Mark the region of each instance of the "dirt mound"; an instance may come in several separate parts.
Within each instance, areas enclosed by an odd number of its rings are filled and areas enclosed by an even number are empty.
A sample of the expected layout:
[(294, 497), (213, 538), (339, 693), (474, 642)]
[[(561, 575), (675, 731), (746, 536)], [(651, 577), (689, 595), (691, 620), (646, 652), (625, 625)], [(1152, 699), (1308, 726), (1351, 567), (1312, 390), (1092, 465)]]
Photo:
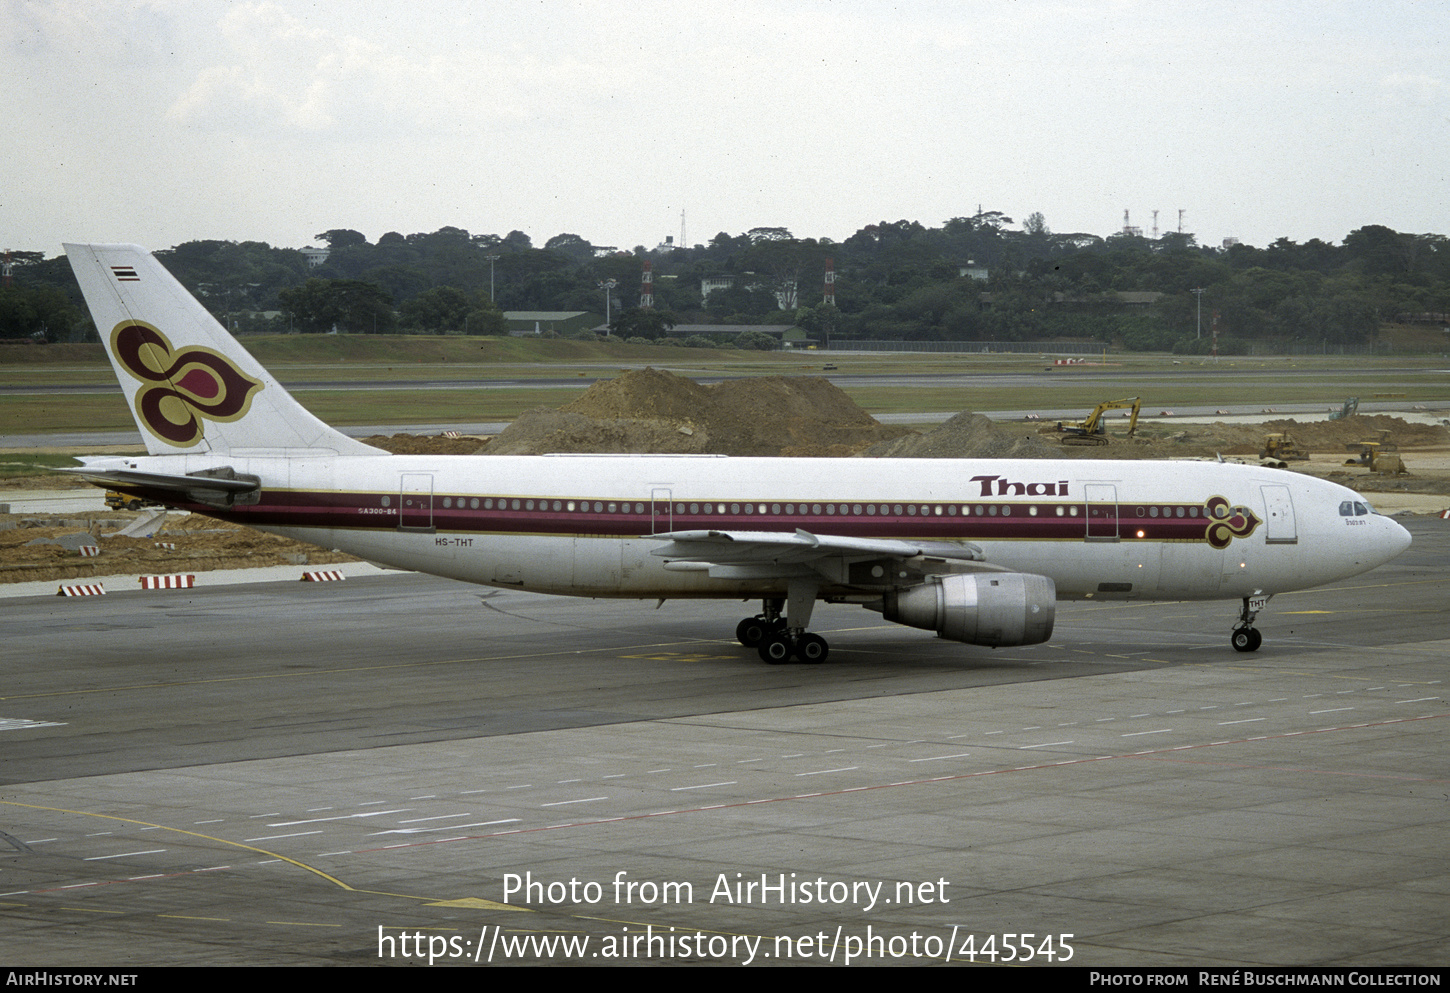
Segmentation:
[(634, 453), (687, 454), (713, 453), (717, 451), (707, 446), (708, 436), (703, 430), (693, 430), (689, 426), (664, 420), (641, 420), (622, 418), (602, 419), (575, 412), (539, 407), (524, 412), (501, 434), (477, 451), (484, 455), (522, 455), (565, 452), (607, 454)]
[(844, 456), (905, 432), (881, 425), (839, 389), (821, 377), (759, 377), (703, 386), (687, 378), (649, 368), (595, 384), (583, 396), (558, 410), (539, 408), (525, 412), (507, 429), (478, 452), (490, 455), (536, 454), (549, 452), (722, 454), (740, 456)]
[(388, 436), (379, 435), (360, 438), (362, 442), (395, 454), (429, 454), (462, 455), (474, 454), (478, 449), (480, 438), (476, 436), (449, 437), (442, 435), (421, 436), (405, 433)]
[(1450, 427), (1409, 422), (1399, 417), (1384, 415), (1358, 415), (1334, 421), (1300, 423), (1293, 420), (1278, 420), (1265, 422), (1262, 426), (1260, 437), (1266, 432), (1289, 432), (1302, 445), (1311, 449), (1342, 451), (1346, 445), (1363, 441), (1378, 440), (1380, 432), (1388, 431), (1388, 441), (1403, 447), (1418, 447), (1450, 444)]
[(1033, 436), (1018, 436), (1003, 430), (985, 416), (970, 412), (961, 412), (930, 431), (875, 445), (860, 453), (864, 457), (916, 458), (1061, 458), (1062, 454), (1058, 447), (1049, 445)]
[(615, 379), (598, 381), (580, 397), (560, 409), (598, 419), (655, 419), (687, 422), (707, 406), (711, 393), (719, 388), (703, 386), (688, 378), (647, 367), (643, 370), (625, 372)]
[(1391, 415), (1364, 415), (1333, 421), (1300, 422), (1293, 419), (1282, 419), (1253, 424), (1215, 422), (1207, 425), (1183, 425), (1176, 440), (1190, 445), (1210, 446), (1226, 455), (1255, 455), (1261, 448), (1267, 433), (1286, 433), (1292, 436), (1302, 449), (1317, 454), (1345, 452), (1347, 445), (1362, 441), (1378, 440), (1381, 432), (1388, 432), (1388, 441), (1402, 448), (1434, 447), (1450, 444), (1450, 429), (1440, 425), (1414, 423)]

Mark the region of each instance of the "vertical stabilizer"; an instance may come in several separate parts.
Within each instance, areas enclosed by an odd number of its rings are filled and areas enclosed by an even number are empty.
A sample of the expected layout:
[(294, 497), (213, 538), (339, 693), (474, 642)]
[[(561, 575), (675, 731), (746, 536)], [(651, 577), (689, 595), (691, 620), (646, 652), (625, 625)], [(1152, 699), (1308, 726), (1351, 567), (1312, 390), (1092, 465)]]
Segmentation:
[(150, 455), (225, 453), (241, 456), (280, 456), (373, 455), (386, 453), (343, 435), (308, 412), (263, 368), (149, 252), (139, 246), (122, 244), (67, 244), (66, 253)]

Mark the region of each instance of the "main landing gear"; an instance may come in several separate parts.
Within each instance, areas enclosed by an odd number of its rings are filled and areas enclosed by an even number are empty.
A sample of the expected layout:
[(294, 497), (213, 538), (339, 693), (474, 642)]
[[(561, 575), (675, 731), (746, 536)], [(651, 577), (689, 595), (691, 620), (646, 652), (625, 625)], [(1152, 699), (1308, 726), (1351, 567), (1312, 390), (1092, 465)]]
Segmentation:
[(1243, 598), (1243, 605), (1231, 637), (1231, 645), (1236, 651), (1245, 653), (1257, 651), (1262, 643), (1262, 635), (1253, 625), (1258, 613), (1267, 605), (1271, 595), (1256, 595)]
[(789, 611), (783, 616), (780, 610), (787, 602), (780, 598), (764, 598), (762, 613), (742, 620), (737, 626), (736, 638), (743, 646), (756, 648), (762, 660), (769, 664), (784, 664), (794, 660), (812, 664), (824, 662), (829, 654), (829, 645), (823, 637), (803, 630), (809, 621), (818, 586), (815, 582), (793, 580), (788, 584)]

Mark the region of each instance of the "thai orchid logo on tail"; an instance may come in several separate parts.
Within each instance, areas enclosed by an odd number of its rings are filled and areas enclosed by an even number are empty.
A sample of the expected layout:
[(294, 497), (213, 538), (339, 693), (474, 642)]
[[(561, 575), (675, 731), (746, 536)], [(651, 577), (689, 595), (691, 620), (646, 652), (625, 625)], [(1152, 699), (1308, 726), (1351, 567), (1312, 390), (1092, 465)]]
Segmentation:
[(135, 393), (134, 406), (139, 423), (164, 443), (178, 447), (190, 447), (203, 439), (205, 420), (234, 421), (246, 415), (254, 394), (263, 388), (262, 382), (241, 372), (232, 361), (212, 349), (195, 346), (174, 350), (169, 340), (158, 328), (143, 322), (131, 320), (118, 324), (111, 333), (112, 350), (121, 366), (144, 385)]

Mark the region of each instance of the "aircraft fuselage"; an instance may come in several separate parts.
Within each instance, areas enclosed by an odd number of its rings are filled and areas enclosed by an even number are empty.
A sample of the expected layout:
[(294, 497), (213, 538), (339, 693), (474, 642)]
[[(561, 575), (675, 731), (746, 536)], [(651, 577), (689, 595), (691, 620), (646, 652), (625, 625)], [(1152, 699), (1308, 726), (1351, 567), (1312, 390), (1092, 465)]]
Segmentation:
[[(392, 565), (476, 583), (551, 593), (610, 597), (770, 596), (786, 589), (782, 579), (715, 579), (705, 570), (658, 558), (659, 534), (682, 531), (789, 532), (975, 545), (997, 569), (1050, 576), (1060, 598), (1225, 599), (1311, 587), (1372, 569), (1402, 551), (1408, 541), (1399, 525), (1366, 509), (1362, 497), (1336, 484), (1280, 470), (1217, 463), (1120, 461), (778, 459), (651, 456), (486, 457), (476, 456), (242, 457), (237, 453), (127, 459), (136, 470), (184, 474), (225, 465), (262, 481), (258, 502), (228, 508), (186, 503), (184, 507)], [(822, 596), (850, 594), (847, 585), (826, 583)]]

